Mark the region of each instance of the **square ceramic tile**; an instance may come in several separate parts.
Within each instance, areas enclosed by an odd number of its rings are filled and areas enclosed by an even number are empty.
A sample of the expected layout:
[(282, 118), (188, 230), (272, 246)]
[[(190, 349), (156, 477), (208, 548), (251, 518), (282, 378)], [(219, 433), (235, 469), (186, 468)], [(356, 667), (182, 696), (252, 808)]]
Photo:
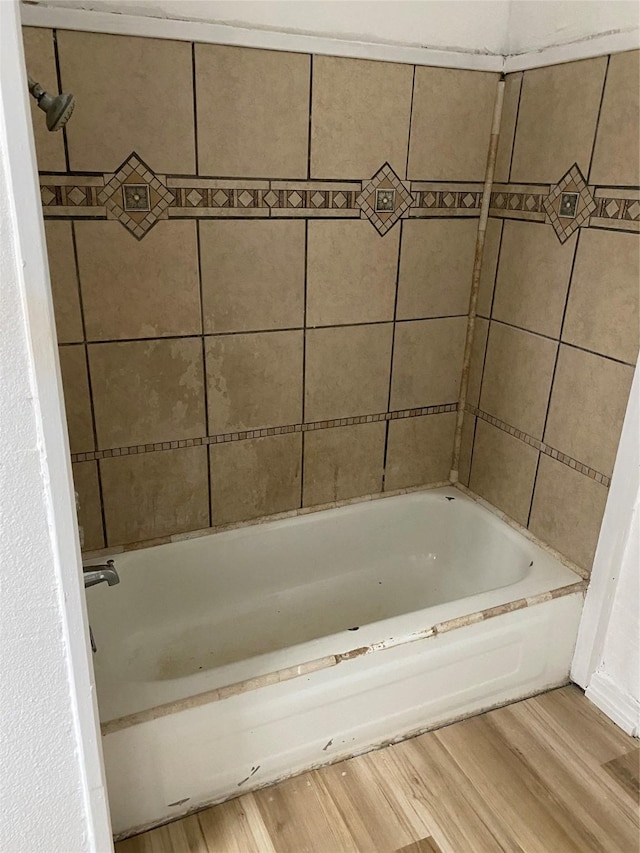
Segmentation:
[(200, 224), (200, 241), (204, 323), (205, 332), (233, 332), (302, 327), (304, 322), (305, 244), (305, 223), (301, 221), (205, 221)]
[(260, 517), (299, 508), (301, 493), (301, 468), (302, 438), (301, 433), (296, 433), (210, 445), (212, 510), (213, 524), (218, 525)]
[(465, 412), (462, 429), (461, 439), (460, 454), (458, 462), (458, 476), (459, 482), (468, 487), (471, 467), (473, 447), (477, 418), (469, 413)]
[(82, 551), (87, 551), (103, 548), (105, 544), (103, 530), (100, 491), (98, 476), (98, 463), (94, 461), (73, 463), (72, 468), (74, 487), (77, 494), (77, 507), (79, 531)]
[(540, 459), (530, 520), (529, 529), (537, 536), (584, 569), (591, 570), (608, 492), (606, 487), (562, 463), (543, 455)]
[(207, 454), (207, 447), (189, 447), (179, 449), (102, 459), (100, 465), (108, 546), (137, 542), (209, 527), (209, 496)]
[(526, 526), (529, 513), (539, 452), (529, 445), (478, 418), (476, 428), (469, 488), (522, 525)]
[(59, 347), (59, 354), (70, 448), (71, 453), (86, 452), (95, 449), (90, 395), (87, 370), (86, 355), (84, 345), (71, 345)]
[(481, 270), (477, 306), (476, 310), (479, 315), (488, 318), (491, 313), (497, 269), (503, 229), (503, 220), (488, 218)]
[(467, 317), (400, 322), (396, 325), (391, 390), (391, 411), (456, 402), (458, 398), (467, 324)]
[(307, 326), (335, 325), (393, 320), (394, 311), (400, 230), (398, 226), (382, 238), (368, 221), (343, 222), (339, 221), (309, 221), (308, 228)]
[(392, 324), (369, 325), (307, 330), (306, 336), (305, 421), (309, 422), (386, 412), (388, 400), (392, 337)]
[(494, 176), (494, 182), (508, 182), (512, 155), (518, 109), (520, 98), (523, 72), (516, 72), (506, 76), (504, 96)]
[(489, 321), (480, 317), (476, 317), (472, 346), (469, 376), (469, 382), (467, 392), (467, 403), (472, 406), (477, 407), (479, 403), (485, 356), (489, 325)]
[(98, 444), (100, 449), (202, 437), (206, 434), (202, 341), (198, 338), (176, 339), (97, 344), (89, 345), (89, 358)]
[(589, 229), (581, 232), (572, 280), (562, 337), (564, 341), (630, 363), (635, 363), (638, 352), (640, 332), (639, 304), (640, 286), (640, 247), (637, 234)]
[(584, 176), (588, 174), (607, 61), (605, 56), (591, 59), (534, 69), (524, 72), (516, 132), (510, 181), (526, 183), (555, 183), (576, 161)]
[(565, 345), (561, 345), (553, 386), (544, 440), (554, 448), (606, 475), (611, 475), (613, 468), (633, 374), (633, 368)]
[(57, 36), (63, 89), (76, 96), (76, 109), (66, 128), (71, 169), (112, 172), (134, 151), (157, 173), (193, 173), (195, 169), (193, 82), (191, 46), (188, 42), (74, 31), (59, 30)]
[(382, 490), (386, 428), (385, 421), (306, 432), (304, 438), (304, 472), (303, 505), (310, 506), (376, 493)]
[(87, 340), (111, 340), (197, 334), (201, 332), (196, 223), (191, 221), (160, 221), (141, 241), (137, 241), (118, 221), (81, 221), (75, 223), (77, 248)]
[(313, 63), (311, 163), (311, 178), (330, 178), (363, 179), (371, 177), (387, 161), (400, 178), (405, 177), (411, 106), (413, 71), (411, 65), (314, 55)]
[(195, 53), (199, 175), (280, 178), (306, 178), (308, 165), (309, 101), (310, 91), (310, 59), (309, 55), (209, 44), (195, 44)]
[(447, 481), (451, 470), (453, 443), (456, 420), (456, 412), (399, 419), (390, 421), (385, 476), (385, 491), (392, 491), (398, 489)]
[(492, 318), (555, 338), (559, 338), (576, 244), (577, 234), (572, 235), (563, 245), (559, 242), (552, 227), (544, 223), (506, 221), (504, 225), (492, 312)]
[(61, 221), (46, 221), (44, 224), (49, 268), (58, 342), (63, 343), (79, 342), (84, 339), (78, 280), (75, 258), (71, 222)]
[(409, 161), (409, 178), (420, 180), (482, 181), (484, 177), (490, 138), (494, 103), (499, 75), (485, 72), (416, 66)]
[(640, 183), (640, 51), (636, 50), (612, 55), (610, 59), (599, 121), (590, 180), (597, 184), (629, 185), (636, 186)]
[[(59, 93), (55, 59), (53, 31), (47, 28), (23, 27), (22, 31), (26, 66), (28, 70), (28, 74), (48, 92), (55, 95)], [(51, 132), (47, 130), (45, 113), (39, 109), (35, 100), (29, 95), (29, 101), (35, 141), (38, 171), (66, 171), (64, 146), (64, 137), (62, 132)]]
[(205, 339), (210, 434), (216, 434), (265, 427), (301, 423), (302, 417), (303, 331), (284, 331), (211, 337)]
[(397, 319), (417, 319), (467, 314), (468, 310), (478, 225), (478, 219), (418, 219), (403, 221), (399, 275), (397, 314)]
[(514, 427), (540, 439), (543, 431), (556, 357), (557, 342), (492, 321), (490, 327), (480, 401), (480, 409)]

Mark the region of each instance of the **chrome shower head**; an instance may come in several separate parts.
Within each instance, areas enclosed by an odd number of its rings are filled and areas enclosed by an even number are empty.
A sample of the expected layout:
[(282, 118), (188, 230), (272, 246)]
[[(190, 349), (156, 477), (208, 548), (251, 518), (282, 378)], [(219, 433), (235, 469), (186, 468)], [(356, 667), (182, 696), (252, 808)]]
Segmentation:
[(56, 131), (62, 129), (73, 112), (74, 104), (74, 95), (67, 93), (62, 93), (56, 96), (47, 93), (40, 85), (29, 77), (29, 90), (31, 94), (36, 100), (39, 108), (45, 112), (46, 116), (46, 123), (49, 131)]

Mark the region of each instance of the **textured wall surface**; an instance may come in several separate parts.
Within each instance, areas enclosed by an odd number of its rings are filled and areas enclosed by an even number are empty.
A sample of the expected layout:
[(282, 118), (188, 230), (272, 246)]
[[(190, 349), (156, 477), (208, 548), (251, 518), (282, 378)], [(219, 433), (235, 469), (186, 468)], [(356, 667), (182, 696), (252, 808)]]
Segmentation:
[[(45, 80), (59, 80), (79, 98), (73, 120), (55, 142), (36, 131), (74, 468), (88, 548), (125, 544), (307, 506), (448, 478), (476, 232), (497, 75), (486, 73), (87, 33), (25, 29), (25, 48)], [(460, 468), (462, 481), (586, 569), (591, 565), (638, 347), (638, 51), (508, 75), (482, 282)]]
[[(469, 413), (465, 419), (463, 480), (473, 489), (583, 567), (591, 567), (638, 351), (640, 256), (638, 221), (640, 210), (639, 146), (640, 54), (636, 51), (508, 75), (497, 174), (493, 190), (487, 254), (483, 271)], [(575, 218), (561, 207), (576, 202)]]

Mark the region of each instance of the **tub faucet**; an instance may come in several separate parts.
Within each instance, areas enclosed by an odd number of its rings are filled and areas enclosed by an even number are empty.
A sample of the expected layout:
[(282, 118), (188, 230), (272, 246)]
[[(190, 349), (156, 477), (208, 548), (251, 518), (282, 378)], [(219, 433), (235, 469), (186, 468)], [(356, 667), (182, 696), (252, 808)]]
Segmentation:
[(83, 567), (83, 575), (85, 588), (93, 586), (102, 582), (106, 582), (110, 586), (114, 585), (119, 583), (119, 577), (113, 560), (108, 560), (106, 564), (102, 565), (87, 567)]

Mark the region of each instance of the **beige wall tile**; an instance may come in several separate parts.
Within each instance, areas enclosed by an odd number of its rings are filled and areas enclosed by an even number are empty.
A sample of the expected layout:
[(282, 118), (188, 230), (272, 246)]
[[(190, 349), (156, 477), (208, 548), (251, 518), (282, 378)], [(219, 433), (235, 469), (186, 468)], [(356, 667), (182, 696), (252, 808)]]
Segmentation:
[(305, 225), (304, 221), (205, 221), (200, 224), (200, 238), (204, 323), (205, 332), (231, 332), (301, 327), (304, 323)]
[(494, 180), (498, 182), (508, 182), (509, 176), (511, 161), (522, 81), (523, 72), (516, 72), (506, 76), (504, 97), (501, 120), (499, 140), (494, 175)]
[(458, 399), (467, 321), (465, 317), (402, 322), (397, 324), (394, 347), (391, 393), (391, 411), (454, 402)]
[(59, 30), (57, 36), (63, 88), (76, 96), (76, 109), (66, 129), (71, 169), (112, 172), (134, 151), (157, 173), (191, 173), (195, 171), (195, 154), (191, 46), (186, 42), (84, 32)]
[(460, 454), (458, 464), (458, 480), (464, 485), (468, 486), (471, 466), (474, 437), (476, 426), (476, 417), (465, 411), (462, 428)]
[(480, 403), (482, 410), (537, 438), (542, 438), (556, 355), (557, 343), (553, 341), (497, 323), (492, 322), (490, 327)]
[(588, 172), (607, 61), (606, 56), (529, 70), (524, 73), (516, 133), (511, 176), (512, 182), (557, 182), (575, 161), (586, 178)]
[(273, 426), (300, 423), (302, 418), (303, 331), (284, 331), (211, 337), (205, 339), (210, 434), (214, 434)]
[(564, 244), (560, 243), (551, 224), (509, 221), (504, 226), (492, 313), (493, 318), (553, 337), (559, 338), (576, 244), (577, 234), (572, 235)]
[(305, 422), (310, 422), (384, 412), (387, 410), (393, 324), (380, 324), (308, 330), (306, 336)]
[(95, 448), (86, 358), (84, 344), (59, 347), (59, 355), (63, 386), (68, 431), (71, 453), (91, 451)]
[(192, 438), (205, 435), (206, 430), (202, 344), (199, 338), (97, 344), (89, 345), (89, 358), (98, 444), (100, 449)]
[(100, 466), (108, 546), (114, 546), (209, 527), (209, 499), (207, 455), (207, 447), (190, 447), (180, 449), (104, 459), (99, 462)]
[(591, 229), (581, 231), (562, 338), (568, 342), (628, 362), (635, 363), (639, 344), (640, 246), (636, 234)]
[(416, 66), (415, 75), (408, 176), (412, 179), (477, 181), (484, 178), (498, 74), (483, 72)]
[(78, 512), (78, 523), (81, 530), (80, 534), (82, 549), (86, 551), (103, 548), (105, 545), (103, 529), (100, 490), (98, 476), (98, 463), (94, 461), (73, 463), (72, 470), (75, 490), (77, 494)]
[(539, 452), (532, 447), (478, 418), (476, 429), (470, 480), (470, 489), (518, 522), (526, 526), (531, 502)]
[(308, 163), (309, 95), (310, 87), (310, 59), (309, 55), (208, 44), (195, 44), (199, 173), (215, 176), (290, 178), (306, 178)]
[(385, 492), (412, 486), (440, 482), (448, 480), (451, 467), (456, 416), (455, 412), (400, 419), (390, 421), (385, 476)]
[(386, 431), (386, 421), (306, 432), (304, 439), (304, 472), (303, 505), (309, 506), (381, 492)]
[[(26, 65), (28, 74), (46, 90), (52, 94), (58, 94), (58, 87), (53, 38), (53, 31), (47, 28), (23, 27), (22, 31)], [(51, 132), (47, 130), (45, 113), (38, 109), (36, 101), (29, 96), (30, 107), (34, 133), (38, 170), (43, 171), (66, 171), (63, 132)]]
[(617, 184), (637, 186), (640, 182), (640, 50), (611, 55), (598, 127), (590, 181), (597, 184)]
[(477, 316), (475, 323), (470, 366), (468, 391), (467, 392), (467, 403), (472, 406), (478, 406), (479, 402), (489, 325), (489, 321)]
[(63, 343), (78, 342), (84, 339), (78, 280), (72, 236), (72, 223), (64, 221), (46, 221), (44, 224), (49, 268), (58, 342)]
[(487, 225), (480, 278), (477, 308), (477, 313), (484, 317), (490, 317), (500, 248), (503, 230), (503, 220), (489, 218)]
[(193, 221), (161, 221), (141, 241), (137, 241), (120, 223), (113, 221), (81, 221), (75, 223), (77, 248), (87, 339), (95, 341), (197, 334), (201, 331), (196, 225)]
[(403, 221), (399, 277), (397, 314), (398, 319), (415, 319), (468, 313), (470, 292), (478, 224), (478, 219), (425, 219)]
[(544, 440), (553, 447), (606, 475), (611, 475), (633, 375), (633, 368), (565, 345), (561, 345), (553, 386)]
[(315, 178), (369, 178), (387, 161), (401, 178), (405, 177), (412, 89), (413, 70), (410, 65), (323, 56), (313, 56), (311, 176)]
[(382, 238), (368, 221), (343, 222), (339, 221), (311, 221), (308, 225), (307, 324), (311, 326), (383, 321), (393, 319), (394, 311), (400, 229), (396, 227)]
[(300, 433), (275, 436), (211, 445), (211, 484), (213, 521), (215, 525), (235, 522), (291, 510), (300, 507), (302, 438)]
[(540, 459), (532, 508), (529, 529), (537, 536), (583, 568), (590, 571), (596, 546), (607, 497), (607, 487), (555, 460), (543, 455)]

